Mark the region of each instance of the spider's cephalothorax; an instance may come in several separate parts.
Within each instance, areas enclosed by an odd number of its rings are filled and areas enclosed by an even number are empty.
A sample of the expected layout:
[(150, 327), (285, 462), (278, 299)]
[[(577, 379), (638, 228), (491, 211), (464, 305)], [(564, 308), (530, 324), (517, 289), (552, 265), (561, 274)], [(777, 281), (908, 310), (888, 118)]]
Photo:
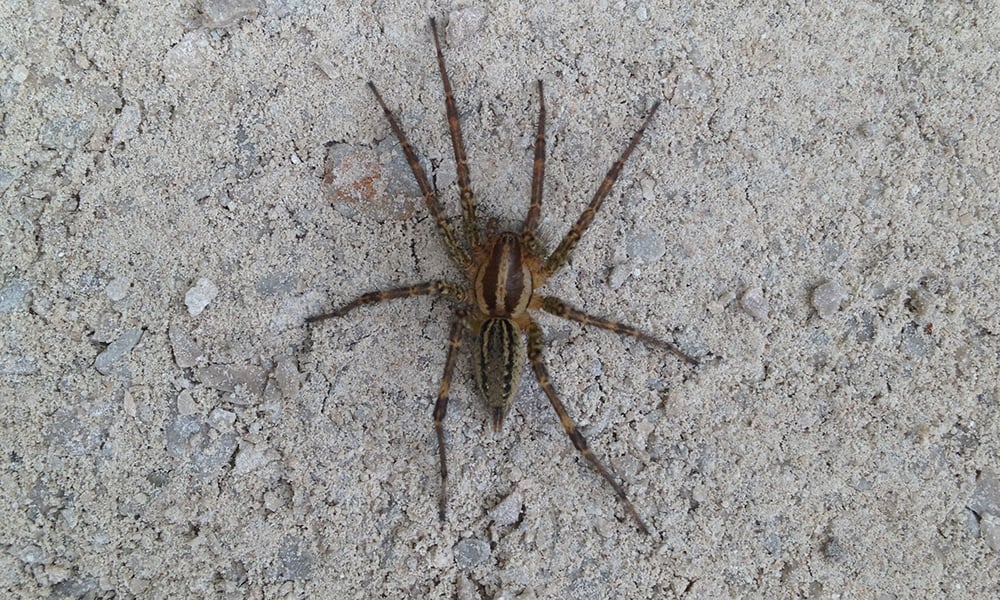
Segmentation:
[(542, 81), (538, 82), (540, 113), (536, 136), (531, 196), (528, 214), (520, 231), (496, 233), (489, 226), (484, 237), (476, 216), (476, 208), (457, 111), (434, 20), (430, 20), (445, 97), (447, 118), (456, 161), (465, 244), (459, 242), (418, 159), (395, 118), (372, 82), (368, 83), (404, 153), (422, 193), (426, 207), (436, 223), (448, 253), (466, 275), (465, 284), (437, 281), (365, 294), (334, 311), (309, 318), (308, 323), (343, 315), (355, 307), (391, 299), (421, 295), (447, 296), (455, 302), (445, 367), (433, 413), (442, 482), (439, 500), (439, 517), (445, 519), (447, 473), (443, 424), (457, 354), (465, 329), (475, 332), (474, 366), (476, 385), (491, 414), (493, 430), (499, 431), (516, 394), (526, 358), (574, 446), (612, 487), (642, 531), (650, 532), (610, 469), (593, 454), (553, 387), (542, 357), (543, 333), (528, 311), (538, 310), (636, 338), (648, 344), (666, 349), (694, 366), (699, 363), (673, 345), (626, 325), (588, 315), (553, 297), (536, 293), (546, 280), (562, 267), (601, 206), (658, 107), (657, 101), (602, 181), (589, 204), (556, 249), (546, 257), (536, 236), (541, 212), (545, 159), (545, 109)]

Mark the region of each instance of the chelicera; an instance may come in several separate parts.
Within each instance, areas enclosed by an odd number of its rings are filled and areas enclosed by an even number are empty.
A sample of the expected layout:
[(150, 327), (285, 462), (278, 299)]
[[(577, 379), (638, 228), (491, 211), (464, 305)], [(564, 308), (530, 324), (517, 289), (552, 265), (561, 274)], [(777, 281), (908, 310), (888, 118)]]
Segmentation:
[(525, 362), (529, 362), (540, 387), (549, 400), (573, 445), (610, 485), (642, 532), (649, 534), (649, 529), (627, 496), (616, 475), (592, 451), (554, 388), (543, 360), (543, 331), (530, 312), (540, 310), (563, 318), (636, 338), (651, 346), (666, 350), (693, 366), (700, 363), (670, 343), (623, 324), (590, 315), (538, 290), (566, 263), (582, 235), (587, 230), (657, 110), (659, 102), (653, 104), (642, 123), (601, 182), (589, 204), (555, 250), (547, 255), (538, 237), (546, 153), (543, 82), (538, 81), (539, 117), (535, 143), (530, 206), (520, 231), (495, 232), (492, 222), (483, 232), (480, 227), (457, 110), (434, 19), (430, 21), (444, 92), (447, 118), (456, 162), (461, 204), (464, 243), (460, 243), (419, 160), (393, 114), (372, 82), (367, 83), (400, 145), (448, 253), (464, 275), (464, 282), (432, 281), (411, 286), (366, 293), (335, 310), (306, 319), (311, 323), (344, 315), (356, 307), (399, 298), (427, 295), (443, 296), (455, 302), (448, 348), (433, 417), (437, 440), (441, 480), (438, 515), (445, 520), (448, 476), (443, 425), (457, 356), (466, 330), (474, 334), (473, 358), (476, 386), (490, 413), (494, 431), (499, 431), (516, 395)]

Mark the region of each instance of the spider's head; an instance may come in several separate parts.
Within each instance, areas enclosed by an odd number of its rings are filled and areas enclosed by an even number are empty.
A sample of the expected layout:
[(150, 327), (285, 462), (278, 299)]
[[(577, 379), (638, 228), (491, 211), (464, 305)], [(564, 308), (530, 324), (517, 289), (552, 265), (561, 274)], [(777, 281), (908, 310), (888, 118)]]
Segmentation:
[(498, 432), (502, 429), (503, 421), (511, 406), (517, 391), (525, 360), (525, 345), (521, 329), (512, 320), (503, 318), (491, 318), (483, 322), (478, 333), (474, 355), (474, 370), (477, 387), (491, 414), (493, 430)]

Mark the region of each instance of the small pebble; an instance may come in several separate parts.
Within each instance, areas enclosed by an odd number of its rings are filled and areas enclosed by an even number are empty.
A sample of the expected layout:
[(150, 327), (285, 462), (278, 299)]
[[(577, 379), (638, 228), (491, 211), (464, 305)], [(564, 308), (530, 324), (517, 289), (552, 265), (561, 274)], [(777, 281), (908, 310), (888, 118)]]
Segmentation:
[(59, 513), (68, 529), (75, 529), (79, 522), (79, 516), (77, 510), (72, 507), (66, 507)]
[(721, 315), (729, 304), (736, 298), (736, 294), (731, 291), (727, 291), (716, 299), (716, 300), (709, 303), (707, 307), (709, 313), (715, 316)]
[(195, 370), (195, 377), (202, 384), (213, 389), (228, 392), (234, 392), (241, 386), (246, 392), (258, 397), (262, 395), (268, 374), (261, 367), (253, 365), (210, 365)]
[(92, 543), (98, 546), (105, 546), (111, 542), (111, 536), (108, 532), (101, 530), (97, 530), (91, 537)]
[(764, 322), (768, 317), (769, 311), (769, 305), (760, 287), (751, 287), (744, 292), (740, 299), (741, 304), (745, 311), (753, 317)]
[[(18, 176), (17, 172), (10, 170), (0, 169), (0, 192), (6, 191), (7, 188), (17, 180)], [(0, 88), (0, 102), (3, 102), (2, 88)]]
[(124, 412), (129, 416), (134, 418), (137, 414), (137, 406), (134, 397), (127, 388), (124, 392), (122, 404)]
[(202, 426), (196, 417), (189, 415), (180, 415), (169, 423), (164, 432), (165, 446), (168, 453), (174, 458), (184, 458), (189, 450), (189, 443), (194, 436), (202, 431)]
[(14, 81), (19, 84), (24, 83), (27, 79), (30, 73), (28, 69), (23, 65), (17, 64), (19, 65), (15, 65), (11, 72), (11, 76)]
[[(284, 581), (307, 580), (313, 575), (313, 557), (305, 548), (307, 544), (299, 538), (287, 538), (283, 543), (278, 554), (279, 563), (278, 568), (271, 576), (276, 577), (280, 576)], [(285, 595), (294, 595), (290, 589)]]
[(178, 395), (176, 403), (178, 414), (182, 416), (192, 415), (198, 413), (198, 408), (196, 403), (190, 390), (182, 390)]
[(610, 274), (609, 281), (609, 285), (612, 289), (616, 289), (620, 288), (633, 272), (634, 268), (631, 263), (622, 263), (614, 266)]
[(24, 563), (31, 564), (35, 564), (42, 563), (48, 560), (47, 554), (37, 545), (27, 545), (20, 551), (20, 558)]
[(212, 281), (203, 277), (198, 279), (194, 286), (188, 290), (185, 296), (185, 303), (191, 316), (196, 316), (200, 315), (211, 301), (218, 295), (219, 289)]
[(912, 357), (926, 357), (932, 354), (934, 347), (934, 339), (915, 323), (911, 323), (904, 327), (900, 336), (900, 349), (908, 355)]
[(275, 272), (258, 281), (255, 286), (256, 291), (263, 296), (269, 296), (273, 295), (294, 292), (296, 285), (296, 279), (294, 274), (286, 272)]
[(237, 416), (234, 412), (217, 407), (210, 412), (208, 419), (208, 422), (216, 431), (223, 432), (231, 430)]
[(483, 563), (490, 556), (490, 545), (487, 541), (476, 538), (470, 538), (459, 541), (454, 548), (454, 552), (456, 565), (461, 569), (466, 569), (471, 568)]
[(191, 337), (184, 332), (176, 324), (172, 324), (169, 328), (168, 333), (172, 348), (175, 362), (179, 368), (188, 368), (196, 366), (198, 363), (204, 360), (204, 356), (200, 348)]
[(161, 69), (168, 83), (173, 84), (183, 84), (195, 79), (209, 66), (212, 51), (208, 33), (203, 30), (195, 30), (187, 33), (172, 47), (167, 51), (161, 65)]
[(449, 14), (447, 29), (447, 36), (449, 45), (460, 46), (470, 42), (480, 40), (482, 36), (483, 22), (488, 14), (485, 9), (478, 7), (469, 7), (456, 10)]
[(595, 378), (599, 378), (603, 373), (603, 365), (600, 359), (595, 358), (591, 362), (588, 370), (591, 376)]
[(977, 480), (976, 486), (966, 506), (973, 511), (982, 517), (983, 516), (989, 514), (1000, 518), (1000, 480), (995, 472), (988, 468), (984, 468), (980, 474)]
[(995, 552), (1000, 553), (1000, 517), (992, 515), (986, 515), (981, 519), (980, 526), (980, 532), (986, 544)]
[(206, 26), (212, 28), (227, 28), (235, 25), (245, 18), (253, 18), (257, 16), (259, 9), (256, 0), (208, 0), (202, 3), (201, 9), (206, 21)]
[(666, 252), (666, 245), (664, 240), (661, 235), (651, 232), (646, 232), (631, 235), (626, 243), (626, 251), (630, 258), (641, 264), (649, 264), (658, 260), (664, 256)]
[(846, 561), (849, 556), (849, 550), (837, 537), (829, 536), (821, 546), (821, 550), (827, 559), (835, 563), (842, 563)]
[(87, 142), (92, 136), (95, 130), (97, 117), (93, 112), (85, 112), (81, 114), (72, 114), (45, 122), (39, 127), (37, 138), (39, 144), (45, 148), (65, 152), (69, 152), (77, 149)]
[(842, 303), (847, 299), (848, 295), (847, 291), (839, 282), (834, 280), (823, 284), (814, 289), (812, 296), (812, 302), (813, 306), (820, 316), (824, 318), (830, 317), (839, 310)]
[(237, 454), (235, 460), (235, 466), (233, 472), (234, 475), (241, 474), (245, 474), (255, 470), (267, 464), (268, 460), (264, 453), (255, 445), (251, 445), (240, 450)]
[(104, 375), (109, 375), (115, 370), (114, 367), (129, 354), (141, 338), (142, 332), (142, 328), (134, 328), (128, 330), (113, 341), (109, 345), (103, 352), (99, 354), (95, 360), (94, 366), (97, 371)]
[(71, 576), (72, 571), (63, 566), (50, 564), (46, 566), (45, 572), (48, 580), (51, 584), (56, 584), (67, 580)]
[(287, 355), (278, 359), (273, 372), (275, 378), (282, 395), (286, 398), (294, 398), (298, 392), (303, 379), (302, 375), (299, 371), (295, 360)]
[(459, 574), (456, 583), (456, 596), (458, 600), (481, 600), (477, 586), (462, 574)]
[(503, 527), (509, 526), (518, 521), (523, 505), (523, 498), (519, 492), (516, 490), (512, 492), (498, 504), (488, 511), (489, 518), (498, 526)]
[(641, 179), (639, 182), (639, 186), (641, 190), (643, 202), (653, 202), (657, 200), (656, 186), (656, 182), (654, 179), (646, 177)]
[(193, 467), (198, 476), (206, 480), (212, 479), (220, 475), (223, 468), (229, 464), (238, 446), (238, 442), (234, 433), (225, 433), (198, 450), (193, 457)]
[(5, 283), (0, 290), (0, 314), (11, 312), (17, 310), (26, 309), (28, 305), (27, 297), (31, 286), (27, 280), (17, 278), (13, 278)]
[(112, 142), (118, 144), (135, 138), (138, 134), (139, 126), (141, 122), (141, 112), (139, 108), (132, 104), (128, 104), (123, 107), (112, 132)]
[(283, 498), (278, 494), (273, 491), (266, 491), (263, 496), (263, 503), (265, 509), (272, 512), (276, 512), (283, 507), (285, 503)]
[(150, 584), (150, 580), (140, 577), (133, 577), (128, 581), (129, 591), (136, 596), (145, 596)]
[(105, 288), (105, 295), (113, 302), (117, 302), (122, 300), (127, 296), (131, 283), (130, 279), (126, 277), (117, 277), (110, 282)]

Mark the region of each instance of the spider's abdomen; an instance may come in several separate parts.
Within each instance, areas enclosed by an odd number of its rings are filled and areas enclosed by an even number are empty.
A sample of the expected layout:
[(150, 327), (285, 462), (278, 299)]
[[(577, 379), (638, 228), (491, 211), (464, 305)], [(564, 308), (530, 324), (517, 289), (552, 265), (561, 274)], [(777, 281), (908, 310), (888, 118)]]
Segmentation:
[(525, 344), (520, 327), (510, 319), (500, 318), (492, 318), (484, 321), (478, 333), (474, 354), (474, 368), (476, 383), (481, 395), (490, 410), (494, 432), (502, 428), (503, 421), (513, 402), (514, 397), (517, 392), (525, 360)]
[(483, 314), (493, 317), (508, 317), (521, 314), (526, 310), (533, 290), (531, 272), (524, 259), (524, 249), (519, 238), (515, 234), (507, 232), (499, 235), (490, 242), (485, 259), (477, 270), (475, 282), (475, 294), (477, 305)]

